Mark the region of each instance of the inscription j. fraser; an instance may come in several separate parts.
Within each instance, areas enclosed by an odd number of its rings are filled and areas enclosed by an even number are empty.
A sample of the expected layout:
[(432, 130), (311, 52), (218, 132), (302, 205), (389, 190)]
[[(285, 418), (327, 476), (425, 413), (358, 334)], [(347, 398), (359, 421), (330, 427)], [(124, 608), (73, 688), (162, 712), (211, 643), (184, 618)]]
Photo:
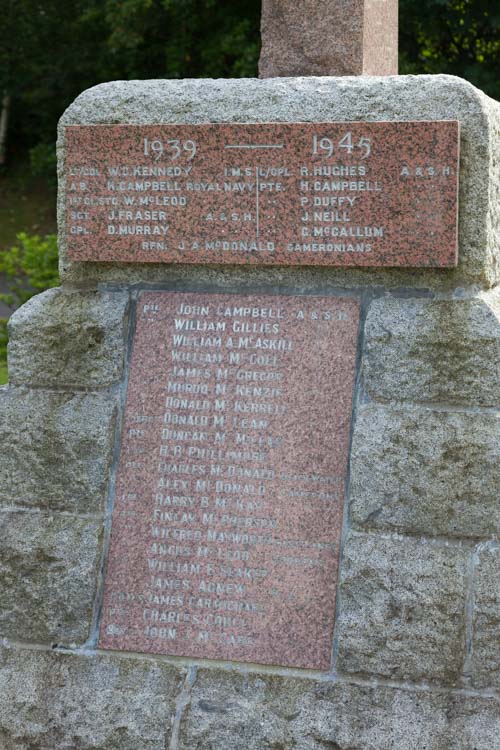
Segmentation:
[(454, 266), (457, 262), (458, 121), (419, 122), (165, 125), (117, 125), (67, 126), (65, 181), (68, 256), (75, 261), (96, 261), (371, 266)]
[(359, 310), (357, 301), (351, 298), (226, 295), (147, 291), (140, 296), (126, 404), (99, 643), (104, 648), (232, 660), (327, 670), (330, 664), (339, 548), (342, 522)]

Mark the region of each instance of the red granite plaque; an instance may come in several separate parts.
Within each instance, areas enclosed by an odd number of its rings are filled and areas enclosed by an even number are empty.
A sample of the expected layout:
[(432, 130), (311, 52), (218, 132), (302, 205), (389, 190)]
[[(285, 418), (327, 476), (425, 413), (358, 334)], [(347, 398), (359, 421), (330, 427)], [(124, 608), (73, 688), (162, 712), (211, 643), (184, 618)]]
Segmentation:
[(141, 294), (130, 370), (99, 643), (102, 648), (251, 662), (327, 670), (330, 664), (340, 537), (342, 523), (358, 324), (358, 302), (351, 298), (149, 292)]
[(454, 266), (457, 262), (457, 208), (459, 125), (457, 121), (413, 122), (225, 124), (187, 125), (116, 125), (70, 126), (66, 127), (66, 193), (68, 255), (74, 261), (94, 261), (366, 266)]

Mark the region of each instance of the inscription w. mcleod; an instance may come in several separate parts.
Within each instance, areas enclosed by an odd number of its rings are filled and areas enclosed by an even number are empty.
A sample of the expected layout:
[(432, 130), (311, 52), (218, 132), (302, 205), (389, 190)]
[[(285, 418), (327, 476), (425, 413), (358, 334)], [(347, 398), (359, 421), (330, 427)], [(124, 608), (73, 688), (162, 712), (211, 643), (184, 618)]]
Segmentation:
[(454, 266), (457, 256), (458, 121), (429, 122), (309, 123), (174, 125), (121, 125), (67, 126), (66, 131), (67, 252), (72, 260), (89, 261), (285, 264), (289, 265), (412, 266)]
[(99, 646), (106, 648), (325, 669), (330, 665), (339, 546), (342, 522), (358, 322), (358, 301), (348, 298), (227, 295), (159, 292), (141, 294), (128, 388)]

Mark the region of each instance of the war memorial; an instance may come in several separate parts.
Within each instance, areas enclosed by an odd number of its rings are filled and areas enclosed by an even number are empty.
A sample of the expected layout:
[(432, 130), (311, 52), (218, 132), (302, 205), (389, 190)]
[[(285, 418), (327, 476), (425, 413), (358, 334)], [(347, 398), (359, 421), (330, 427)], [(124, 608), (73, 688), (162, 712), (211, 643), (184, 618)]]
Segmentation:
[[(7, 750), (468, 750), (500, 749), (500, 559), (499, 533), (500, 424), (500, 105), (465, 81), (451, 76), (397, 76), (397, 3), (356, 0), (329, 4), (264, 0), (260, 79), (115, 81), (84, 91), (66, 111), (58, 126), (60, 287), (34, 297), (10, 318), (9, 385), (0, 389), (0, 635), (0, 749)], [(322, 21), (336, 31), (320, 48), (312, 42)]]

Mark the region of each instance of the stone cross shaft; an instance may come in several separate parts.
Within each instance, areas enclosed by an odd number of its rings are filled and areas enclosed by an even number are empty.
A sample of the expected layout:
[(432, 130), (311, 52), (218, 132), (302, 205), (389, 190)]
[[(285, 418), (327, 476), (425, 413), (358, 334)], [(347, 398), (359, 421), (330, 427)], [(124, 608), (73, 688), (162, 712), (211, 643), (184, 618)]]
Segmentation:
[(259, 77), (308, 76), (387, 75), (397, 75), (398, 68), (398, 0), (302, 0), (263, 0), (261, 26), (262, 47), (259, 65)]

